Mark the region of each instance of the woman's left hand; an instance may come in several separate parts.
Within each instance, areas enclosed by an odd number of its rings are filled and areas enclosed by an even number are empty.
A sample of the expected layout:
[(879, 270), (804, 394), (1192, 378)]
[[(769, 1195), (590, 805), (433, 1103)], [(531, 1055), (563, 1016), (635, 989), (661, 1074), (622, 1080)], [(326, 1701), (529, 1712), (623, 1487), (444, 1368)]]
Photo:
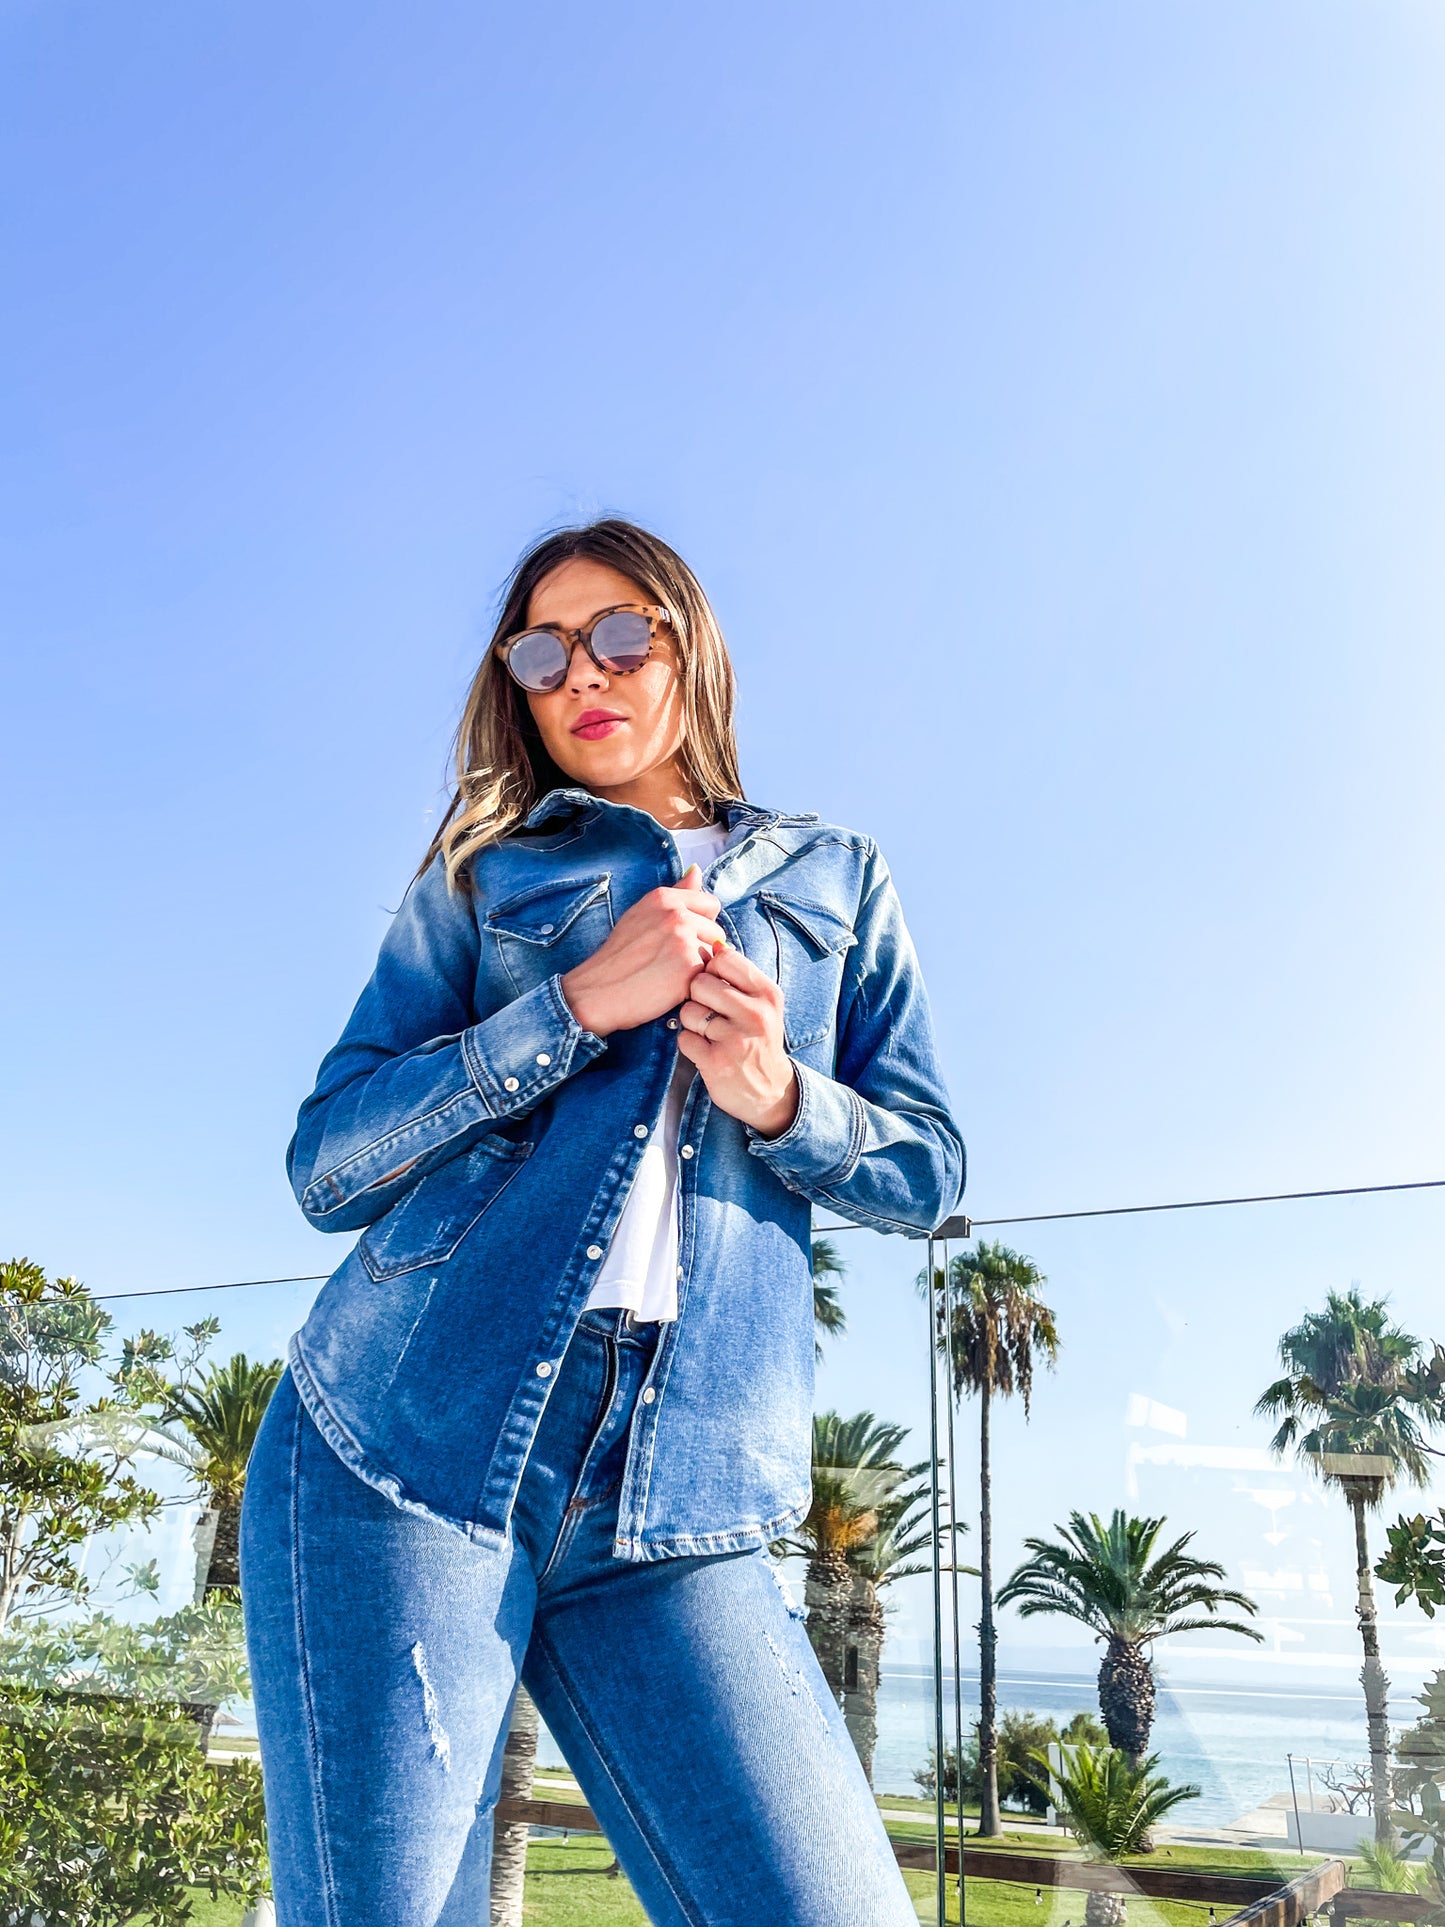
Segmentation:
[(797, 1079), (783, 1039), (783, 996), (779, 986), (736, 950), (718, 950), (691, 982), (689, 1000), (680, 1007), (679, 1052), (696, 1066), (715, 1104), (765, 1137), (777, 1137), (793, 1123), (798, 1107)]

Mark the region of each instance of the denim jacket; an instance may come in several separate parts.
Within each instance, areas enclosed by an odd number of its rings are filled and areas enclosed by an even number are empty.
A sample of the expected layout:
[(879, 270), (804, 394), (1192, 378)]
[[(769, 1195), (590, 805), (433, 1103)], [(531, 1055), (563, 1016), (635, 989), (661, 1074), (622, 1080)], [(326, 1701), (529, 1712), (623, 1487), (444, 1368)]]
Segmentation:
[[(364, 1234), (323, 1290), (291, 1349), (291, 1372), (312, 1417), (345, 1464), (394, 1500), (493, 1546), (502, 1543), (533, 1436), (663, 1103), (676, 1055), (677, 1014), (601, 1039), (577, 1025), (558, 980), (602, 944), (617, 917), (649, 890), (679, 880), (676, 844), (647, 813), (570, 789), (551, 792), (519, 831), (473, 858), (470, 891), (449, 892), (440, 859), (414, 883), (383, 942), (376, 969), (300, 1113), (287, 1165), (306, 1218), (319, 1229)], [(963, 1184), (963, 1149), (940, 1078), (924, 986), (887, 869), (871, 840), (817, 820), (737, 803), (727, 807), (728, 843), (705, 877), (732, 943), (779, 982), (800, 1100), (794, 1124), (769, 1141), (714, 1106), (694, 1076), (680, 1126), (678, 1320), (664, 1327), (631, 1433), (614, 1551), (635, 1560), (740, 1550), (776, 1539), (809, 1505), (814, 1340), (810, 1232), (814, 1204), (880, 1231), (925, 1231), (951, 1212)]]

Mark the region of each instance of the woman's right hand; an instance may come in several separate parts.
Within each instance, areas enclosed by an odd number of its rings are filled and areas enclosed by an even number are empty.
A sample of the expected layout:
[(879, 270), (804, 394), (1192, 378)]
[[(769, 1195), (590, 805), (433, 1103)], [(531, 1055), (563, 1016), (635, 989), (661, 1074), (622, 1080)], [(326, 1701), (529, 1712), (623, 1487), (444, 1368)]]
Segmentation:
[(624, 913), (597, 952), (561, 978), (562, 992), (579, 1026), (600, 1037), (649, 1022), (685, 1002), (692, 979), (726, 938), (715, 919), (720, 907), (718, 899), (701, 888), (701, 870), (693, 864), (676, 886), (654, 889)]

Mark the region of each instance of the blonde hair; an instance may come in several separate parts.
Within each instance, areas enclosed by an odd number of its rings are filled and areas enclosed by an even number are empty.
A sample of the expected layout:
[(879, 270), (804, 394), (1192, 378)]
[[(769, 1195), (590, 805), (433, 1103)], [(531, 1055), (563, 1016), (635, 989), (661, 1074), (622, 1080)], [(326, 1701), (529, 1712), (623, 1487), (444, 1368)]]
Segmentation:
[(524, 627), (532, 594), (547, 575), (568, 560), (585, 559), (600, 562), (636, 582), (645, 599), (666, 608), (680, 659), (685, 725), (682, 753), (684, 773), (699, 803), (716, 805), (742, 797), (733, 717), (735, 688), (732, 666), (720, 627), (701, 585), (687, 564), (662, 539), (624, 520), (608, 519), (551, 533), (524, 555), (508, 581), (495, 631), (468, 692), (455, 743), (455, 786), (445, 815), (419, 869), (419, 876), (440, 852), (451, 890), (468, 889), (467, 866), (476, 852), (512, 832), (547, 791), (573, 783), (547, 754), (523, 693), (494, 654), (494, 643)]

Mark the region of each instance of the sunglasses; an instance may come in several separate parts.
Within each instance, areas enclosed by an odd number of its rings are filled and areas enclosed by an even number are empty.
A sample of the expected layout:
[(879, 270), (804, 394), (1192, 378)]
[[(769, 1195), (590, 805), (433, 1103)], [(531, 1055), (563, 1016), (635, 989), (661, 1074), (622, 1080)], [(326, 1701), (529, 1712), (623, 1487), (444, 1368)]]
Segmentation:
[(501, 640), (495, 646), (496, 655), (519, 686), (535, 694), (557, 690), (566, 678), (575, 646), (580, 642), (595, 665), (609, 676), (633, 674), (649, 659), (659, 624), (670, 621), (666, 609), (650, 605), (624, 605), (599, 612), (586, 627), (570, 630), (557, 625), (542, 625)]

